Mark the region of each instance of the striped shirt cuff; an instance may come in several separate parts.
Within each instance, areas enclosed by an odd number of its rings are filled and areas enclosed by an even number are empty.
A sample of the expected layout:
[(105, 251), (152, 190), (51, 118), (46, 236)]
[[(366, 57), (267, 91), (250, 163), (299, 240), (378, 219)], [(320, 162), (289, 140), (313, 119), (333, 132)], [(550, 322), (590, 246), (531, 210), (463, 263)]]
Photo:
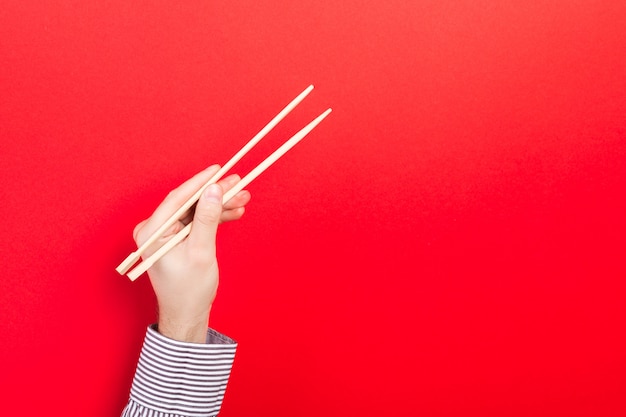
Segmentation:
[(220, 409), (234, 358), (237, 345), (235, 341), (211, 329), (207, 331), (206, 344), (187, 343), (167, 338), (156, 331), (156, 326), (149, 326), (144, 342), (130, 393), (130, 401), (123, 416), (156, 415), (203, 417), (216, 416)]

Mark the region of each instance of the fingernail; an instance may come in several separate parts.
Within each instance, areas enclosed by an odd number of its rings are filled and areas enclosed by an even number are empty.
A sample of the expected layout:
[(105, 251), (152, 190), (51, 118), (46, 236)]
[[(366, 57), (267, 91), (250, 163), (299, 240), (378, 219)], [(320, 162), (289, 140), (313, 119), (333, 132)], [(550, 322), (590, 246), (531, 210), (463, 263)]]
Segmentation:
[(222, 196), (222, 191), (220, 186), (216, 184), (212, 184), (207, 187), (207, 188), (203, 194), (204, 199), (209, 202), (214, 203), (221, 203)]

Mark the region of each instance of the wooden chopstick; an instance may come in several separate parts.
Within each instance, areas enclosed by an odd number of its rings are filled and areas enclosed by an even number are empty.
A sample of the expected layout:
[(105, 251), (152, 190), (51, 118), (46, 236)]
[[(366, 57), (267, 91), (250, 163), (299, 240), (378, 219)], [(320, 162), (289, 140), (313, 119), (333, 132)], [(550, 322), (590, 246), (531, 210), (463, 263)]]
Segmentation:
[[(287, 152), (301, 140), (321, 122), (332, 110), (329, 108), (294, 135), (242, 179), (230, 190), (223, 196), (223, 205), (227, 202)], [(153, 254), (147, 258), (136, 267), (128, 273), (128, 278), (133, 281), (146, 271), (163, 256), (186, 237), (190, 233), (192, 226), (192, 221)]]
[(138, 261), (147, 248), (153, 244), (177, 221), (196, 203), (206, 188), (211, 184), (216, 182), (227, 172), (253, 147), (305, 98), (313, 89), (313, 85), (310, 85), (284, 108), (258, 133), (240, 150), (200, 189), (193, 195), (158, 229), (135, 251), (130, 254), (116, 269), (117, 272), (123, 275)]

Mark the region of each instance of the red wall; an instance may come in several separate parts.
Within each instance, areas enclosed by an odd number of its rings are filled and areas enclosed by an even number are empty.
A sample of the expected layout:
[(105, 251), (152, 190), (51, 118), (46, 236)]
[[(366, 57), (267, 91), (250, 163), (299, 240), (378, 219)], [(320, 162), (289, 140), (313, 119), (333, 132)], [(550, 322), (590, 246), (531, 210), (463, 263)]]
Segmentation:
[(19, 415), (113, 416), (124, 407), (145, 326), (154, 319), (154, 303), (147, 278), (131, 283), (113, 270), (133, 247), (131, 231), (175, 185), (211, 163), (223, 163), (310, 82), (317, 88), (237, 170), (242, 174), (328, 105), (335, 110), (307, 139), (250, 186), (253, 197), (244, 220), (222, 227), (219, 238), (222, 281), (211, 324), (241, 343), (222, 416), (626, 416), (626, 35), (626, 3), (620, 0), (534, 1), (228, 1), (6, 1), (0, 9), (0, 170), (1, 188), (0, 383), (3, 414), (26, 407)]

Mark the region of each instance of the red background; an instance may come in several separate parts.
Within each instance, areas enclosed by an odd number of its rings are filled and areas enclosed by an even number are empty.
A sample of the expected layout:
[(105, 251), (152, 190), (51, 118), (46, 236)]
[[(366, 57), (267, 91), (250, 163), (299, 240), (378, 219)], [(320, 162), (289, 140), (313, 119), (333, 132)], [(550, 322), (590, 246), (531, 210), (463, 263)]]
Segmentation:
[(2, 414), (84, 416), (118, 416), (125, 403), (145, 326), (154, 320), (155, 305), (147, 278), (131, 283), (113, 269), (134, 248), (130, 232), (174, 186), (211, 163), (223, 163), (310, 82), (317, 88), (235, 171), (243, 173), (329, 105), (335, 110), (309, 137), (249, 187), (254, 196), (244, 220), (222, 227), (218, 241), (222, 281), (211, 324), (240, 342), (222, 416), (626, 416), (626, 216), (626, 3), (620, 0), (520, 1), (228, 1), (6, 1), (0, 9), (0, 153), (1, 205), (0, 354)]

